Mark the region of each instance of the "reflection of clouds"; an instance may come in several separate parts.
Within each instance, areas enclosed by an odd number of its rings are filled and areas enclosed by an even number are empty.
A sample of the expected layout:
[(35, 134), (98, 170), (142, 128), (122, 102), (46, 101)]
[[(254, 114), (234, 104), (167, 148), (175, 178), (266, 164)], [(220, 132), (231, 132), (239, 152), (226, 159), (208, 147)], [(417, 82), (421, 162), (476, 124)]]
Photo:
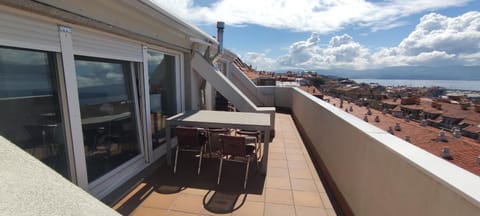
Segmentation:
[(150, 61), (157, 62), (159, 64), (162, 60), (163, 62), (164, 56), (164, 54), (151, 51), (149, 51), (147, 52), (148, 56), (148, 60)]
[(173, 75), (174, 77), (175, 71), (175, 57), (173, 56), (157, 52), (149, 51), (148, 54), (148, 68), (151, 88), (161, 88), (167, 84), (164, 82), (169, 82), (168, 77)]
[(75, 62), (76, 66), (77, 80), (79, 88), (86, 87), (101, 86), (118, 84), (122, 84), (124, 81), (124, 77), (122, 64), (118, 63), (97, 62), (93, 61), (81, 60), (76, 60)]
[(0, 47), (0, 60), (2, 63), (9, 64), (23, 65), (27, 64), (32, 65), (48, 65), (48, 56), (46, 52), (42, 52), (26, 50), (3, 48)]
[(77, 76), (77, 80), (78, 86), (79, 88), (86, 87), (97, 86), (104, 85), (104, 83), (100, 80), (94, 77), (81, 76)]
[(108, 72), (105, 77), (108, 79), (110, 79), (110, 80), (119, 82), (123, 81), (123, 74), (121, 74), (113, 72)]

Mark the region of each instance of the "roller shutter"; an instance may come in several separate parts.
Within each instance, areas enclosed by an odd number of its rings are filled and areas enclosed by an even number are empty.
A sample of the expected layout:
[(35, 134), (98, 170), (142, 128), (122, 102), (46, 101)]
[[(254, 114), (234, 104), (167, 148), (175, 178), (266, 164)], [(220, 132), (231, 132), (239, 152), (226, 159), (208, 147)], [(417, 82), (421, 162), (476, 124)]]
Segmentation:
[(23, 16), (6, 11), (0, 10), (0, 46), (9, 46), (23, 48), (34, 49), (58, 52), (60, 51), (60, 43), (58, 29), (57, 25), (53, 23), (44, 22), (38, 19)]
[(84, 29), (82, 28), (72, 28), (72, 32), (73, 50), (76, 55), (88, 56), (105, 58), (121, 60), (133, 61), (138, 62), (143, 62), (143, 54), (142, 47), (141, 43), (138, 43), (112, 35)]

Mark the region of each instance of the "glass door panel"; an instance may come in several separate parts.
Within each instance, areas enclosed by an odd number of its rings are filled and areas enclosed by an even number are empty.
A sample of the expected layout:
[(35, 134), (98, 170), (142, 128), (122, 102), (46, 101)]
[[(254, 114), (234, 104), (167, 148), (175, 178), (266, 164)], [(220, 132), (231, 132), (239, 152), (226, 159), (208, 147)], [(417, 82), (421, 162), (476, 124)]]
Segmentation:
[(141, 148), (137, 128), (136, 112), (133, 95), (133, 81), (129, 62), (79, 57), (75, 57), (75, 63), (78, 86), (83, 135), (87, 167), (88, 181), (91, 182), (133, 158), (141, 153)]
[(149, 84), (151, 131), (153, 149), (155, 149), (165, 142), (165, 122), (167, 118), (178, 113), (177, 111), (176, 72), (176, 57), (158, 52), (152, 51), (148, 51), (148, 66)]
[(0, 135), (6, 138), (44, 163), (65, 177), (70, 179), (67, 158), (67, 152), (64, 127), (58, 91), (57, 72), (55, 67), (54, 54), (46, 52), (3, 47), (0, 47)]

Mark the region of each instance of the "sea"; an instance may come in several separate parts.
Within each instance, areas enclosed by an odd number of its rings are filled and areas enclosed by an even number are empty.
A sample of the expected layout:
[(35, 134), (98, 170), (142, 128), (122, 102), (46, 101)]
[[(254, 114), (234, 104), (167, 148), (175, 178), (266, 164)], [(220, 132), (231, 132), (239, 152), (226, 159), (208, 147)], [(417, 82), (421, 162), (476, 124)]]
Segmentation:
[(384, 86), (397, 86), (420, 87), (429, 87), (436, 86), (441, 87), (452, 90), (478, 91), (480, 91), (480, 81), (476, 80), (413, 80), (391, 79), (351, 79), (359, 83), (377, 83)]

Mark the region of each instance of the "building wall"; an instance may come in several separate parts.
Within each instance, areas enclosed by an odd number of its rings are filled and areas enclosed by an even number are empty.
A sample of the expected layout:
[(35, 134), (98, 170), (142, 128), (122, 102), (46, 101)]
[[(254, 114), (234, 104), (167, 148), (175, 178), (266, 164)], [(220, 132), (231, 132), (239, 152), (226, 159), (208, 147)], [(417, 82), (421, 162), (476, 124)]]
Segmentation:
[[(122, 184), (149, 164), (153, 162), (166, 152), (165, 147), (153, 152), (149, 143), (141, 143), (142, 154), (118, 167), (93, 184), (87, 181), (84, 142), (83, 144), (82, 128), (75, 68), (74, 55), (127, 61), (136, 74), (137, 79), (141, 80), (145, 72), (141, 66), (147, 63), (145, 50), (151, 49), (171, 51), (178, 54), (180, 65), (179, 79), (181, 83), (178, 102), (181, 106), (180, 110), (198, 108), (200, 96), (198, 90), (200, 85), (198, 76), (191, 70), (190, 59), (191, 61), (190, 49), (196, 47), (200, 51), (205, 49), (205, 45), (195, 45), (189, 38), (202, 35), (193, 32), (187, 26), (179, 25), (175, 26), (165, 20), (169, 19), (157, 11), (143, 8), (145, 6), (138, 1), (106, 2), (85, 3), (84, 1), (40, 1), (47, 4), (40, 4), (36, 1), (6, 1), (8, 6), (0, 5), (0, 46), (54, 52), (57, 60), (58, 74), (62, 82), (61, 93), (66, 96), (62, 102), (64, 111), (62, 116), (67, 120), (65, 125), (69, 159), (71, 171), (69, 178), (82, 188), (101, 198)], [(142, 98), (136, 96), (135, 104), (145, 109), (138, 113), (133, 113), (139, 121), (139, 130), (140, 136), (149, 136), (149, 117), (139, 116), (143, 113), (148, 113), (148, 102), (145, 107)], [(143, 95), (146, 101), (147, 91), (139, 86), (138, 93)], [(148, 84), (148, 79), (135, 84)], [(47, 5), (52, 4), (57, 7), (51, 7)], [(104, 13), (108, 9), (110, 13)]]

